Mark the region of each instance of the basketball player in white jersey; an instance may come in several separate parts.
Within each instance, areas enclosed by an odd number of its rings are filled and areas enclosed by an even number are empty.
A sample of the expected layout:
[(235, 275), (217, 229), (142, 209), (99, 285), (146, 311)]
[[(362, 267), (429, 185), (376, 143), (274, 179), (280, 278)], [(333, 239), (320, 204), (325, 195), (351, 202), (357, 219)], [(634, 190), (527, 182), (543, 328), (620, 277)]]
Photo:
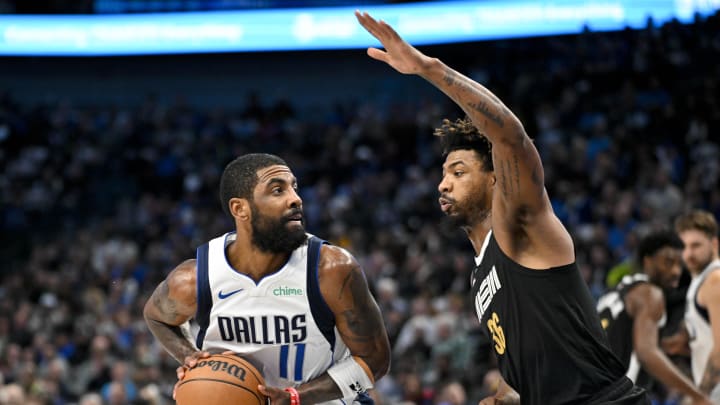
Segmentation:
[[(267, 385), (258, 387), (275, 404), (345, 403), (354, 399), (369, 400), (366, 391), (389, 369), (390, 355), (388, 338), (379, 309), (370, 293), (362, 270), (354, 257), (344, 249), (329, 245), (305, 232), (301, 199), (297, 192), (297, 181), (287, 164), (277, 156), (265, 154), (248, 154), (234, 160), (224, 169), (220, 186), (220, 197), (225, 211), (233, 217), (237, 229), (212, 240), (198, 248), (196, 257), (178, 265), (157, 288), (146, 304), (144, 314), (150, 330), (170, 354), (183, 365), (177, 369), (179, 379), (202, 358), (212, 353), (231, 351), (249, 360), (264, 376)], [(199, 326), (192, 342), (183, 327), (193, 317)]]
[(691, 352), (691, 363), (693, 379), (703, 392), (710, 394), (712, 402), (720, 405), (720, 259), (718, 255), (718, 225), (714, 215), (706, 211), (696, 210), (676, 218), (675, 227), (685, 245), (683, 252), (683, 259), (693, 278), (688, 290), (684, 322), (687, 330)]

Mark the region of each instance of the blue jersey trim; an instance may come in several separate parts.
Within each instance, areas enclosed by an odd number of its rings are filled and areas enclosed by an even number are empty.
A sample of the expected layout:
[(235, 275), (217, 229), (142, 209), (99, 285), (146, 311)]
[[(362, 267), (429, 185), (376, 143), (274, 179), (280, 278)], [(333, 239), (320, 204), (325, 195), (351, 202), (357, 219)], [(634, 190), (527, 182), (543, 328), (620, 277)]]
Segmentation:
[(196, 345), (198, 349), (202, 349), (204, 341), (205, 334), (209, 325), (209, 320), (212, 304), (212, 300), (209, 282), (208, 260), (209, 248), (209, 242), (197, 248), (196, 266), (197, 270), (196, 276), (197, 296), (197, 309), (195, 319), (199, 326), (199, 330), (196, 341)]
[(335, 325), (335, 320), (334, 315), (327, 305), (320, 291), (318, 273), (318, 267), (320, 256), (320, 252), (322, 245), (328, 243), (325, 241), (314, 236), (308, 240), (307, 283), (308, 298), (312, 315), (319, 329), (329, 343), (333, 352), (335, 345), (335, 335), (334, 331)]

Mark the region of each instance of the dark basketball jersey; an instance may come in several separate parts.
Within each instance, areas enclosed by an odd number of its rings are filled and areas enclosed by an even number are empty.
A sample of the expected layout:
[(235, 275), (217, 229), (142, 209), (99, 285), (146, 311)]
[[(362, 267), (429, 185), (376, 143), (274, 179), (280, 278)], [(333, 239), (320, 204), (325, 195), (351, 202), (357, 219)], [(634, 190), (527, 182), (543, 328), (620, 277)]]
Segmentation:
[(630, 380), (626, 378), (623, 366), (610, 349), (600, 324), (593, 300), (576, 264), (572, 264), (540, 271), (526, 268), (514, 262), (501, 251), (493, 235), (490, 231), (476, 260), (478, 263), (471, 280), (475, 308), (483, 330), (492, 343), (500, 371), (505, 381), (519, 393), (523, 405), (592, 404), (606, 403), (649, 404), (643, 390), (635, 388)]
[[(634, 351), (633, 338), (633, 327), (634, 319), (628, 314), (625, 303), (626, 296), (632, 289), (641, 284), (650, 283), (646, 274), (639, 273), (624, 276), (616, 288), (606, 293), (598, 300), (597, 309), (600, 316), (602, 326), (605, 330), (611, 348), (625, 367), (626, 375), (638, 385), (648, 388), (651, 383), (651, 378), (642, 368)], [(667, 316), (663, 315), (659, 325), (661, 328), (665, 324)]]

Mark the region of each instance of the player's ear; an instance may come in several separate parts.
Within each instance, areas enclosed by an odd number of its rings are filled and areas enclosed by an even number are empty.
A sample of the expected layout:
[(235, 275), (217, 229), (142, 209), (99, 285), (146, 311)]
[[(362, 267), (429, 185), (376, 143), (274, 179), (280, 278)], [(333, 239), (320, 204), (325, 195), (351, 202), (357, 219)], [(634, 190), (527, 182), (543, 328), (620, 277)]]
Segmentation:
[(650, 267), (651, 265), (651, 260), (652, 260), (650, 256), (645, 256), (641, 258), (641, 260), (642, 270), (644, 271)]
[(233, 217), (242, 221), (246, 221), (250, 219), (251, 213), (250, 205), (248, 200), (243, 198), (233, 197), (228, 202), (230, 212)]

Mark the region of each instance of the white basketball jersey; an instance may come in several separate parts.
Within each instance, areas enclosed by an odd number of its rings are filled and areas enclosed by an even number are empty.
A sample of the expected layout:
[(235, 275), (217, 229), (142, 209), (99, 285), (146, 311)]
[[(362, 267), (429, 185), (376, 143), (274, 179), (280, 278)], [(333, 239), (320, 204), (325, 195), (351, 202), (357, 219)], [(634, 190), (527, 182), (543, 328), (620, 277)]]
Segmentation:
[(689, 343), (691, 351), (691, 363), (693, 378), (696, 385), (700, 385), (713, 345), (713, 337), (711, 327), (709, 323), (707, 311), (697, 305), (697, 293), (699, 288), (710, 273), (716, 270), (720, 269), (720, 260), (715, 260), (708, 265), (702, 272), (693, 279), (688, 289), (686, 299), (685, 322), (689, 335)]
[[(342, 341), (335, 327), (334, 316), (326, 304), (319, 290), (317, 270), (320, 248), (323, 241), (308, 234), (308, 242), (291, 253), (288, 261), (280, 270), (263, 278), (257, 283), (249, 277), (234, 270), (226, 260), (225, 249), (236, 237), (233, 231), (219, 237), (198, 248), (197, 260), (198, 300), (196, 346), (202, 350), (217, 351), (232, 351), (241, 355), (253, 364), (263, 375), (268, 386), (280, 388), (295, 386), (318, 377), (337, 361), (349, 355), (349, 351)], [(344, 403), (339, 400), (327, 403)]]

